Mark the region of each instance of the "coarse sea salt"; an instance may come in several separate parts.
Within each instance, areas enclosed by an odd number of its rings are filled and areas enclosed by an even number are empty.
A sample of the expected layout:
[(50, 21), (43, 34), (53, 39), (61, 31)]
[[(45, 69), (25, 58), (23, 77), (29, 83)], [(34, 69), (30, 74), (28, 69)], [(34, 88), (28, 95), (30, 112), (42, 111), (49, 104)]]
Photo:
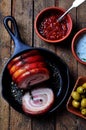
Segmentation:
[(79, 39), (77, 44), (76, 47), (76, 53), (78, 56), (82, 61), (86, 62), (86, 34), (83, 34), (80, 39)]

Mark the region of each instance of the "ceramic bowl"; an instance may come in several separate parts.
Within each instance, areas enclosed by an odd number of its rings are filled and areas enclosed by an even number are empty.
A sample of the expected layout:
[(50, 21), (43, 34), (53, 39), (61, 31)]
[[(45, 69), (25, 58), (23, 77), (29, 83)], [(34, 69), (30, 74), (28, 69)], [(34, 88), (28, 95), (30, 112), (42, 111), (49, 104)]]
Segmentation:
[(74, 37), (73, 38), (71, 47), (72, 53), (76, 60), (82, 64), (86, 65), (86, 28), (84, 28), (82, 29), (76, 33)]
[(46, 42), (51, 43), (58, 43), (63, 41), (70, 35), (72, 28), (72, 20), (69, 14), (66, 15), (62, 20), (63, 21), (58, 22), (57, 20), (65, 11), (64, 9), (57, 7), (48, 7), (44, 9), (40, 12), (38, 14), (36, 17), (34, 24), (34, 26), (36, 33), (39, 37), (41, 39)]
[(86, 77), (82, 76), (84, 77), (80, 76), (77, 80), (73, 89), (67, 102), (67, 110), (73, 114), (85, 119), (86, 119), (86, 116), (85, 116), (81, 114), (81, 110), (77, 108), (74, 108), (72, 105), (72, 103), (73, 99), (71, 95), (73, 91), (76, 91), (77, 87), (81, 86), (83, 83), (86, 83)]

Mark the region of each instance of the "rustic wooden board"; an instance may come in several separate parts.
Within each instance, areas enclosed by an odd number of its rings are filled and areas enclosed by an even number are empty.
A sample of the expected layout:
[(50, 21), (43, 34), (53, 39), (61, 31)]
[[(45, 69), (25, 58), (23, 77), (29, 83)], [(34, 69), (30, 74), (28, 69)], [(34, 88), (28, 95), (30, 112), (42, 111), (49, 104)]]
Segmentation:
[[(43, 118), (43, 117), (40, 119), (41, 118), (37, 119), (33, 119), (32, 126), (33, 130), (54, 130), (55, 129), (54, 126), (54, 122), (53, 124), (54, 120), (55, 120), (53, 114), (52, 116)], [(52, 1), (52, 0), (47, 1), (49, 0), (47, 0), (43, 1), (45, 0), (40, 0), (38, 1), (34, 0), (34, 21), (35, 19), (35, 18), (40, 11), (45, 8), (51, 6), (55, 6), (55, 0)], [(36, 34), (34, 30), (34, 46), (39, 47), (47, 48), (48, 49), (55, 52), (55, 45), (54, 47), (51, 43), (51, 45), (41, 40), (40, 39)]]
[[(7, 61), (10, 55), (10, 46), (9, 48), (10, 44), (10, 38), (5, 29), (3, 25), (3, 19), (6, 15), (10, 15), (11, 13), (11, 7), (10, 9), (11, 5), (11, 0), (7, 1), (3, 0), (4, 1), (0, 1), (0, 80), (1, 82), (2, 69), (4, 65)], [(9, 107), (8, 103), (4, 100), (0, 92), (0, 130), (7, 130), (9, 127)], [(0, 85), (0, 91), (1, 89), (1, 83)]]
[[(42, 0), (43, 1), (39, 0), (39, 2), (34, 0), (34, 21), (35, 19), (35, 18), (39, 12), (43, 9), (47, 7), (54, 6), (55, 6), (55, 0), (52, 1), (52, 0), (47, 1), (47, 0), (44, 1)], [(49, 44), (45, 42), (44, 42), (41, 40), (40, 39), (36, 34), (34, 29), (34, 46), (38, 47), (42, 46), (40, 47), (47, 48), (52, 51), (55, 51), (55, 46), (51, 45), (53, 44)]]
[[(86, 18), (85, 16), (86, 12), (85, 14), (86, 9), (85, 11), (86, 7), (86, 3), (85, 5), (86, 2), (84, 3), (78, 7), (77, 12), (77, 21), (78, 27), (78, 31), (81, 29), (86, 28)], [(79, 63), (78, 64), (78, 76), (82, 76), (80, 75), (86, 76), (86, 66)], [(83, 73), (82, 74), (82, 72), (83, 72)]]
[[(76, 13), (76, 9), (73, 9), (70, 14), (73, 20), (73, 24), (74, 22), (73, 26), (72, 35), (70, 35), (70, 38), (64, 42), (61, 46), (59, 44), (59, 48), (57, 45), (57, 53), (67, 64), (70, 70), (70, 72), (74, 79), (74, 82), (70, 84), (70, 87), (73, 87), (78, 75), (78, 70), (79, 72), (81, 67), (79, 65), (79, 69), (78, 66), (79, 62), (78, 64), (77, 62), (74, 58), (71, 53), (71, 42), (74, 35), (77, 31), (78, 30), (76, 25), (78, 20), (77, 16), (76, 18), (76, 14), (77, 12), (79, 16), (80, 13), (78, 12), (78, 8)], [(80, 125), (82, 121), (83, 122), (83, 120), (81, 121), (82, 120), (78, 120), (81, 118), (76, 117), (65, 110), (62, 113), (61, 111), (61, 115), (57, 113), (57, 117), (56, 128), (59, 130), (63, 130), (67, 129), (74, 130), (80, 127), (78, 127), (78, 121)], [(67, 0), (67, 3), (63, 2), (63, 0), (60, 0), (59, 2), (59, 6), (64, 8), (67, 9), (68, 9), (69, 5), (71, 5), (72, 4), (72, 0), (68, 2)], [(86, 76), (85, 68), (82, 67), (81, 72), (83, 72), (84, 70)], [(83, 129), (83, 130), (85, 129), (85, 125)], [(83, 22), (83, 17), (82, 20)], [(65, 116), (65, 120), (64, 118)], [(80, 23), (79, 24), (80, 26)], [(83, 74), (84, 76), (84, 73)]]
[[(86, 9), (86, 2), (84, 3), (78, 7), (77, 12), (77, 18), (78, 30), (77, 28), (78, 31), (83, 28), (86, 27), (86, 19), (85, 15)], [(79, 63), (78, 64), (78, 76), (86, 76), (86, 66)], [(78, 118), (78, 125), (79, 129), (83, 129), (82, 130), (86, 129), (85, 121), (86, 123), (86, 121), (80, 118)]]
[[(10, 0), (6, 2), (6, 0), (0, 0), (0, 78), (1, 80), (1, 75), (2, 69), (4, 65), (10, 56), (13, 52), (14, 48), (14, 44), (9, 35), (5, 29), (3, 25), (3, 20), (4, 16), (9, 15), (10, 15), (14, 16), (17, 22), (19, 29), (19, 31), (24, 42), (31, 46), (37, 47), (41, 47), (46, 48), (54, 52), (59, 56), (66, 62), (68, 66), (70, 71), (71, 79), (70, 90), (72, 89), (77, 78), (77, 77), (82, 75), (86, 76), (86, 66), (82, 65), (76, 61), (72, 54), (71, 49), (71, 45), (72, 39), (75, 33), (79, 30), (84, 27), (86, 27), (86, 19), (85, 14), (86, 4), (83, 4), (76, 9), (73, 9), (70, 13), (71, 16), (73, 20), (73, 29), (71, 34), (69, 38), (64, 42), (60, 44), (52, 45), (54, 44), (49, 44), (40, 40), (38, 36), (36, 34), (34, 28), (34, 21), (37, 14), (43, 9), (50, 6), (57, 6), (61, 7), (65, 9), (68, 9), (71, 4), (72, 4), (73, 0), (68, 1), (68, 0), (41, 0), (22, 0), (24, 1), (18, 0)], [(47, 117), (35, 118), (28, 116), (19, 113), (9, 106), (9, 105), (0, 95), (0, 130), (78, 130), (85, 130), (86, 128), (85, 123), (86, 121), (68, 112), (65, 107), (61, 110), (54, 113), (50, 116)]]
[(21, 0), (16, 1), (14, 0), (13, 0), (12, 7), (12, 14), (15, 18), (17, 22), (19, 29), (20, 34), (23, 41), (27, 44), (31, 46), (32, 46), (32, 18), (33, 12), (32, 5), (33, 7), (32, 3), (33, 4), (32, 0), (26, 1), (28, 0), (23, 0), (21, 3)]
[[(13, 0), (12, 7), (12, 16), (15, 18), (18, 25), (18, 27), (22, 40), (26, 43), (31, 46), (32, 44), (32, 0), (26, 1), (28, 0), (22, 0), (24, 1), (19, 0), (15, 1), (16, 0)], [(27, 130), (29, 130), (27, 129), (31, 130), (31, 118), (24, 116), (24, 115), (17, 112), (12, 108), (11, 107), (10, 114), (10, 129), (13, 130), (20, 130), (18, 129), (25, 130), (23, 129)]]
[[(74, 33), (75, 27), (73, 23), (73, 28), (73, 29), (68, 39), (61, 43), (62, 44), (57, 44), (57, 48), (56, 46), (57, 51), (56, 52), (67, 64), (68, 65), (71, 72), (71, 73), (75, 74), (73, 72), (76, 68), (77, 65), (76, 62), (71, 53), (71, 45), (72, 39), (74, 35)], [(58, 5), (56, 6), (58, 6), (65, 9), (66, 10), (71, 6), (72, 2), (72, 0), (65, 2), (62, 1), (64, 0), (60, 0)], [(76, 11), (74, 8), (72, 11), (71, 9), (70, 15), (74, 24), (75, 22), (76, 24)], [(71, 65), (70, 63), (71, 61)]]

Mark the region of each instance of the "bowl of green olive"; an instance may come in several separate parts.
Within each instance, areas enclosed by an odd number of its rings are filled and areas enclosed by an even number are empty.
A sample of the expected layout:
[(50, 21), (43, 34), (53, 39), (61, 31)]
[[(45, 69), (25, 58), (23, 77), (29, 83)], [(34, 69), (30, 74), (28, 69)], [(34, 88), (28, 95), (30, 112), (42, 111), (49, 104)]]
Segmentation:
[(67, 102), (67, 110), (73, 114), (74, 114), (82, 118), (86, 119), (86, 77), (82, 76), (84, 77), (80, 76), (82, 77), (78, 77), (78, 78), (71, 93), (69, 98)]

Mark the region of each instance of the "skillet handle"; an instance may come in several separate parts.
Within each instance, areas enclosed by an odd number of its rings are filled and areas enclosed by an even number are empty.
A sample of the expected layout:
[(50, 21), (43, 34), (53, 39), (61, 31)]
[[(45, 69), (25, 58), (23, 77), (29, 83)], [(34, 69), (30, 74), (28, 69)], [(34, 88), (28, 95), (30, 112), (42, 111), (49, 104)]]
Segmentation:
[[(18, 29), (17, 24), (15, 20), (12, 16), (7, 16), (5, 17), (3, 23), (4, 21), (4, 25), (11, 37), (15, 42), (15, 38), (20, 39), (21, 39), (20, 36)], [(10, 28), (8, 22), (10, 21), (12, 24), (13, 22), (14, 32), (12, 32), (11, 27)]]
[[(15, 19), (13, 19), (15, 18), (11, 16), (7, 16), (5, 17), (3, 22), (6, 29), (14, 42), (15, 46), (15, 47), (14, 51), (13, 56), (20, 52), (22, 52), (22, 51), (30, 49), (31, 47), (26, 44), (23, 43), (25, 42), (22, 42), (18, 29), (18, 27)], [(10, 22), (14, 25), (13, 26), (14, 31), (12, 31), (11, 27), (10, 27), (8, 22)]]

